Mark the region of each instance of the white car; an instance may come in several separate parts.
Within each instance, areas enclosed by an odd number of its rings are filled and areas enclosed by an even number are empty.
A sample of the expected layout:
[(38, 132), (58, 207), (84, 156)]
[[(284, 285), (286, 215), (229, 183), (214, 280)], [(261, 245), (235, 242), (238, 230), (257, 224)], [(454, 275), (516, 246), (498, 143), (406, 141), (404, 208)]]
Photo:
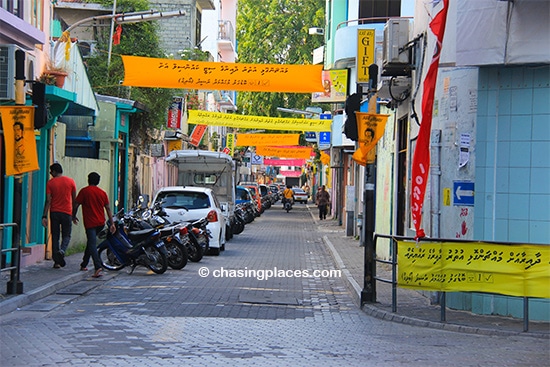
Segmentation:
[(302, 203), (307, 204), (308, 200), (308, 195), (305, 191), (300, 188), (292, 188), (292, 189), (294, 193), (294, 198), (295, 202), (299, 202)]
[(212, 237), (210, 240), (209, 245), (212, 254), (217, 255), (225, 248), (225, 242), (226, 220), (221, 206), (212, 189), (200, 187), (182, 186), (172, 186), (159, 189), (153, 201), (153, 205), (159, 202), (167, 214), (167, 219), (171, 222), (181, 222), (179, 221), (192, 222), (198, 220), (209, 215), (210, 220), (207, 226), (211, 233)]

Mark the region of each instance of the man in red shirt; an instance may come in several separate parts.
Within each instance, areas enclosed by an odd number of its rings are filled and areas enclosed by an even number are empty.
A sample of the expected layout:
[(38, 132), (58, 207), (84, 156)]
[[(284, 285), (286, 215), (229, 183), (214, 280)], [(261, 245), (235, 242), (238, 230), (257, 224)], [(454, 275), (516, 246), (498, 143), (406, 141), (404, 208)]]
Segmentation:
[[(52, 257), (54, 261), (54, 268), (64, 267), (66, 263), (64, 257), (71, 238), (71, 221), (72, 217), (73, 201), (76, 195), (76, 185), (73, 179), (63, 175), (63, 171), (62, 167), (59, 163), (55, 163), (50, 166), (50, 173), (53, 177), (47, 182), (46, 189), (46, 197), (42, 219), (42, 225), (47, 228), (48, 222), (48, 212), (50, 215), (52, 247)], [(60, 242), (60, 235), (61, 237), (61, 245)]]
[(116, 229), (110, 207), (107, 193), (97, 186), (100, 181), (100, 175), (95, 172), (91, 172), (88, 176), (88, 186), (81, 189), (76, 197), (72, 215), (74, 225), (78, 223), (77, 213), (80, 205), (82, 205), (83, 220), (87, 238), (87, 243), (80, 269), (85, 272), (91, 256), (94, 264), (95, 272), (93, 277), (101, 277), (102, 264), (98, 254), (96, 242), (97, 233), (102, 230), (105, 224), (105, 215), (104, 210), (107, 213), (110, 225), (110, 230), (113, 234)]

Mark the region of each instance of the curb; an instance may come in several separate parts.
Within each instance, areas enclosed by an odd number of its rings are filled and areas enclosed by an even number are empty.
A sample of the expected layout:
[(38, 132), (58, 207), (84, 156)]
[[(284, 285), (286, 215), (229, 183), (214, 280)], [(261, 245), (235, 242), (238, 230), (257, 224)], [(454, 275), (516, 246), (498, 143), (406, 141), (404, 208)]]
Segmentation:
[(89, 276), (88, 272), (81, 272), (72, 274), (46, 284), (27, 293), (23, 293), (1, 302), (0, 315), (4, 315), (27, 305), (41, 299), (53, 294), (59, 290), (69, 285), (75, 284)]
[(352, 294), (352, 297), (360, 309), (368, 315), (379, 319), (406, 324), (413, 326), (425, 327), (430, 328), (455, 332), (492, 336), (514, 336), (531, 337), (545, 339), (549, 339), (550, 335), (525, 332), (520, 332), (482, 328), (478, 328), (469, 326), (433, 321), (424, 320), (401, 315), (386, 311), (372, 305), (365, 305), (361, 306), (361, 287), (351, 275), (334, 246), (325, 234), (323, 240), (335, 261), (336, 265), (343, 273), (348, 286)]

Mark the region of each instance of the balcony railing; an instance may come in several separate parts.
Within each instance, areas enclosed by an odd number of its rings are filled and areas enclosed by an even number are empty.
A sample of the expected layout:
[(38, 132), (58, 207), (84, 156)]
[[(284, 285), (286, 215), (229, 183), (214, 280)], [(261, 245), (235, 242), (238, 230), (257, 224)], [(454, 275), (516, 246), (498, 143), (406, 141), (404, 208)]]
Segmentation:
[(234, 44), (234, 29), (232, 24), (231, 21), (223, 20), (219, 20), (218, 23), (218, 40), (230, 42), (232, 44)]

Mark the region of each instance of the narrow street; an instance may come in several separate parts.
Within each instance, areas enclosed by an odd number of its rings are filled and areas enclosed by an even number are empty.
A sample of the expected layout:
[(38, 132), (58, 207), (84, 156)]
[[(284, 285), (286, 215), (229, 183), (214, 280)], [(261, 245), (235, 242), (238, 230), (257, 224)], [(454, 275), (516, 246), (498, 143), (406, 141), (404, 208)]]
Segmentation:
[(285, 366), (548, 366), (548, 340), (528, 337), (488, 336), (459, 333), (413, 326), (376, 319), (363, 313), (354, 302), (345, 282), (324, 242), (306, 205), (298, 204), (287, 214), (278, 203), (246, 227), (243, 233), (234, 237), (219, 257), (208, 256), (198, 263), (190, 263), (182, 270), (168, 270), (164, 275), (156, 275), (138, 267), (131, 276), (127, 268), (115, 274), (107, 273), (100, 280), (79, 282), (71, 287), (89, 287), (90, 291), (81, 296), (60, 292), (2, 317), (1, 322), (0, 366), (9, 366)]

